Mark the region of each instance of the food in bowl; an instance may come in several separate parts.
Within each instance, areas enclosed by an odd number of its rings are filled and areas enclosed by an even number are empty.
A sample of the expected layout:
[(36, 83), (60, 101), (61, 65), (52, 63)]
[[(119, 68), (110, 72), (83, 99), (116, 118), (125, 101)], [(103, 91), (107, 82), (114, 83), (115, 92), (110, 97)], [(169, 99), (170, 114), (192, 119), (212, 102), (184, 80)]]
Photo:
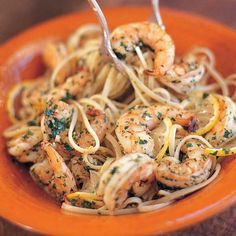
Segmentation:
[[(49, 42), (42, 51), (47, 72), (39, 78), (22, 82), (14, 87), (9, 94), (7, 103), (8, 113), (13, 125), (4, 132), (9, 154), (21, 163), (31, 163), (30, 173), (35, 182), (61, 203), (63, 209), (75, 212), (93, 214), (122, 214), (151, 211), (169, 205), (174, 201), (207, 185), (215, 179), (220, 171), (220, 162), (222, 158), (236, 153), (235, 143), (236, 123), (235, 93), (230, 98), (229, 87), (235, 83), (236, 74), (228, 76), (225, 80), (216, 70), (214, 54), (208, 48), (195, 48), (180, 57), (175, 55), (175, 46), (172, 38), (155, 23), (141, 22), (116, 27), (111, 35), (112, 47), (117, 56), (124, 64), (124, 71), (119, 72), (100, 50), (102, 45), (100, 28), (96, 25), (84, 25), (68, 38), (67, 42)], [(215, 81), (209, 85), (210, 78)], [(16, 99), (20, 104), (16, 106)]]

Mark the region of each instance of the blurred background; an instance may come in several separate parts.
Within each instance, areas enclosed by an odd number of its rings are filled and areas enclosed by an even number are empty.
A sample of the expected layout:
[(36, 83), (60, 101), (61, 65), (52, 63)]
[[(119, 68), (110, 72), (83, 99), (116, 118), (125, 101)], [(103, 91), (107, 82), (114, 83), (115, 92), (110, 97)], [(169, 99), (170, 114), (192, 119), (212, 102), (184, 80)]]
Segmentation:
[[(11, 37), (23, 30), (30, 27), (35, 24), (56, 16), (65, 14), (71, 12), (83, 10), (89, 7), (86, 0), (0, 0), (0, 43), (2, 43)], [(228, 25), (236, 29), (236, 0), (161, 0), (161, 6), (165, 7), (169, 7), (181, 10), (188, 11), (208, 17)], [(150, 0), (98, 0), (98, 2), (105, 6), (111, 7), (119, 5), (123, 6), (126, 5), (139, 5), (143, 4), (147, 5), (150, 4)]]

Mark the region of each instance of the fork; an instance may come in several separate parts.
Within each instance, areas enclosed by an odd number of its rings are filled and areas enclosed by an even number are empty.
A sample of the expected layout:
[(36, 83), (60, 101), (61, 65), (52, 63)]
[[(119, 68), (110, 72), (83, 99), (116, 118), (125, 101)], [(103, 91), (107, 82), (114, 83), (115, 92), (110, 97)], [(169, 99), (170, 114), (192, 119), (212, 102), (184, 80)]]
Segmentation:
[[(102, 29), (103, 35), (103, 45), (102, 52), (106, 55), (108, 59), (114, 62), (116, 68), (123, 74), (124, 74), (124, 65), (122, 61), (117, 57), (112, 48), (110, 38), (110, 34), (107, 22), (105, 17), (99, 5), (96, 0), (88, 0), (89, 3), (92, 9), (95, 13), (97, 17), (99, 22)], [(155, 20), (162, 29), (165, 30), (165, 27), (162, 20), (160, 12), (159, 4), (159, 0), (152, 0), (152, 4), (154, 16)]]

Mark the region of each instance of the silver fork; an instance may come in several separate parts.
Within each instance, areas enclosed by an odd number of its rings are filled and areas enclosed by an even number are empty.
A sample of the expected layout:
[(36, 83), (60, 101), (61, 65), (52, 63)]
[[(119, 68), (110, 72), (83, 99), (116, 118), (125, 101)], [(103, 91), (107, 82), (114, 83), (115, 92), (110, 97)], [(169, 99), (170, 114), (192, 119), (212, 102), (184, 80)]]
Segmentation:
[(96, 14), (103, 32), (103, 47), (102, 49), (105, 54), (106, 55), (113, 61), (116, 67), (119, 71), (123, 73), (124, 71), (124, 67), (122, 61), (119, 60), (113, 50), (111, 44), (110, 38), (110, 34), (107, 22), (105, 17), (99, 5), (96, 0), (88, 0), (88, 1), (92, 8), (95, 13)]
[(153, 13), (155, 18), (155, 20), (159, 26), (160, 26), (162, 30), (165, 30), (165, 25), (163, 23), (160, 11), (159, 2), (159, 0), (152, 0)]
[[(113, 61), (115, 65), (116, 68), (122, 73), (124, 73), (124, 65), (122, 61), (118, 59), (112, 48), (110, 38), (110, 34), (107, 22), (105, 17), (99, 5), (96, 0), (88, 0), (89, 3), (96, 15), (99, 21), (100, 25), (102, 29), (103, 35), (103, 46), (102, 50), (107, 57)], [(152, 0), (153, 13), (154, 13), (155, 20), (160, 27), (164, 30), (165, 30), (165, 27), (162, 20), (160, 12), (159, 4), (159, 0)]]

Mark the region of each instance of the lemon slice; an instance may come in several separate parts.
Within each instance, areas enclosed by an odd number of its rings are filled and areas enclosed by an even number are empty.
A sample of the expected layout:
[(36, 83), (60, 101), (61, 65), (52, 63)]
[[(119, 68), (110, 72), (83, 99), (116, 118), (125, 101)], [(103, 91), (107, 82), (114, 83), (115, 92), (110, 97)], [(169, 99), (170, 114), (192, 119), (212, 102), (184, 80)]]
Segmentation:
[(19, 121), (16, 117), (16, 113), (14, 107), (15, 107), (14, 103), (15, 99), (21, 92), (24, 87), (32, 83), (33, 82), (28, 81), (24, 81), (19, 84), (15, 85), (9, 92), (7, 98), (6, 106), (9, 117), (12, 123), (15, 123)]
[(196, 92), (191, 95), (190, 94), (189, 100), (184, 106), (185, 109), (189, 109), (195, 112), (198, 121), (198, 125), (199, 127), (196, 131), (192, 132), (197, 135), (203, 135), (210, 131), (216, 124), (219, 118), (220, 114), (220, 107), (219, 102), (216, 96), (211, 94), (199, 92)]
[(77, 199), (77, 198), (89, 200), (101, 200), (101, 198), (100, 198), (96, 195), (91, 193), (83, 192), (76, 192), (74, 193), (68, 194), (67, 197), (69, 199)]
[(234, 147), (229, 149), (225, 148), (216, 149), (212, 148), (207, 148), (204, 150), (204, 154), (206, 155), (210, 155), (208, 154), (216, 156), (221, 157), (232, 155), (235, 155), (236, 153), (236, 147)]
[(207, 98), (207, 101), (209, 101), (209, 103), (213, 108), (213, 113), (209, 121), (206, 125), (199, 129), (194, 132), (194, 133), (198, 135), (202, 135), (210, 131), (216, 124), (219, 118), (220, 112), (220, 108), (219, 103), (217, 99), (214, 95), (209, 95), (209, 98)]
[(156, 161), (160, 161), (164, 156), (169, 146), (169, 137), (172, 124), (171, 120), (169, 118), (165, 118), (163, 121), (157, 128), (153, 130), (151, 135), (154, 141), (154, 148), (157, 153), (156, 157)]

